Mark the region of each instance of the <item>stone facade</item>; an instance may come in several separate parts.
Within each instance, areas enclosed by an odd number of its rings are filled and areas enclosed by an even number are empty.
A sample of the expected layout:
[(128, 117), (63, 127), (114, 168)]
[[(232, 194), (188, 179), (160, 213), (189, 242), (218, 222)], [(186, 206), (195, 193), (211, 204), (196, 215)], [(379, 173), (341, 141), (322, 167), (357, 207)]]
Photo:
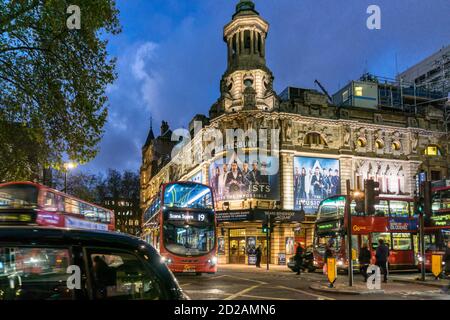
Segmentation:
[[(352, 188), (361, 187), (364, 179), (380, 177), (384, 193), (413, 198), (415, 187), (414, 175), (422, 169), (430, 174), (439, 172), (441, 178), (448, 177), (449, 164), (448, 149), (449, 138), (444, 129), (442, 108), (431, 102), (423, 108), (423, 113), (406, 114), (393, 111), (365, 109), (353, 107), (338, 107), (330, 104), (326, 96), (314, 90), (295, 88), (289, 88), (279, 96), (273, 90), (273, 76), (265, 63), (265, 45), (269, 26), (254, 9), (252, 1), (240, 1), (232, 21), (224, 27), (224, 37), (228, 50), (228, 68), (221, 80), (221, 98), (210, 108), (209, 121), (204, 122), (202, 128), (183, 149), (142, 188), (143, 211), (149, 204), (148, 200), (157, 193), (161, 183), (178, 180), (187, 180), (201, 171), (202, 183), (209, 184), (209, 168), (214, 159), (204, 158), (198, 152), (209, 143), (201, 137), (212, 128), (221, 130), (225, 138), (225, 129), (239, 128), (244, 130), (253, 129), (280, 129), (279, 146), (274, 152), (279, 160), (279, 177), (280, 199), (244, 199), (229, 202), (229, 210), (242, 210), (251, 208), (294, 210), (294, 157), (299, 156), (338, 159), (340, 164), (341, 191), (345, 193), (345, 180), (351, 179)], [(306, 228), (307, 234), (313, 226), (291, 222), (276, 224), (271, 241), (271, 262), (276, 263), (278, 254), (284, 250), (284, 237), (294, 237), (294, 230)], [(224, 233), (226, 253), (229, 251), (229, 231), (238, 228), (246, 229), (246, 234), (258, 237), (257, 226), (261, 226), (261, 221), (220, 223), (218, 227), (218, 234)], [(181, 165), (177, 164), (177, 158), (193, 157), (201, 161)], [(441, 155), (435, 156), (426, 155), (426, 148), (431, 145), (438, 147)], [(229, 254), (220, 257), (221, 264), (230, 262)], [(227, 151), (219, 151), (214, 156), (215, 160)], [(223, 203), (219, 202), (215, 208), (222, 211)]]

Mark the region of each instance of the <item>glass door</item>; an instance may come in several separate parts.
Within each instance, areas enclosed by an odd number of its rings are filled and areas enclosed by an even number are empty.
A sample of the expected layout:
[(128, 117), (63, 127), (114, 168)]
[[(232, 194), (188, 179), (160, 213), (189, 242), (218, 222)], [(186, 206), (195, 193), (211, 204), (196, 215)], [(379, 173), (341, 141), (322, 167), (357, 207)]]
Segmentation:
[(229, 258), (230, 264), (245, 264), (245, 259), (246, 247), (245, 238), (232, 238), (230, 239), (230, 243)]

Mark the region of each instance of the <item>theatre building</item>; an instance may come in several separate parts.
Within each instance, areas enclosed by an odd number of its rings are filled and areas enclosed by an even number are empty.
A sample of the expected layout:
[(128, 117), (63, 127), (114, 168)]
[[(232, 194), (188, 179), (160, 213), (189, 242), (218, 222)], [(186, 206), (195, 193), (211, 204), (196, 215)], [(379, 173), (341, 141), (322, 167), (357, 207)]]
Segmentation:
[[(352, 188), (362, 188), (364, 179), (373, 179), (380, 182), (381, 193), (396, 197), (413, 197), (416, 185), (415, 176), (421, 171), (436, 179), (448, 178), (448, 138), (444, 121), (442, 101), (427, 93), (408, 95), (394, 85), (368, 75), (350, 83), (332, 97), (312, 89), (289, 87), (278, 95), (273, 89), (274, 77), (266, 63), (266, 47), (269, 25), (258, 13), (252, 1), (239, 1), (231, 21), (224, 28), (224, 38), (228, 55), (227, 68), (220, 82), (221, 97), (210, 107), (209, 116), (196, 115), (190, 124), (190, 139), (185, 139), (177, 154), (156, 171), (150, 164), (155, 159), (148, 159), (150, 141), (144, 146), (141, 173), (141, 207), (146, 211), (151, 199), (157, 194), (161, 184), (171, 181), (199, 181), (213, 187), (216, 202), (219, 263), (245, 264), (254, 262), (252, 252), (260, 244), (263, 250), (263, 262), (267, 260), (266, 249), (272, 264), (284, 264), (294, 254), (294, 243), (300, 241), (305, 247), (313, 244), (316, 211), (321, 200), (332, 195), (346, 193), (345, 182), (349, 178)], [(257, 144), (251, 139), (238, 140), (237, 134), (228, 140), (227, 129), (257, 132)], [(212, 151), (207, 148), (213, 139), (209, 133), (214, 129), (221, 131), (224, 142)], [(262, 227), (267, 223), (272, 227), (269, 244)]]

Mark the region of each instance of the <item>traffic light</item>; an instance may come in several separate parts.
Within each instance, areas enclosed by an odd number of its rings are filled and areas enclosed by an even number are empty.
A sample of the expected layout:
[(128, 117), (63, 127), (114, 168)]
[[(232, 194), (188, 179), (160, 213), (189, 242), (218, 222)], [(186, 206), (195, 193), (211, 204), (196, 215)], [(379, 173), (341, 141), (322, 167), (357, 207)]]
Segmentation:
[(431, 182), (429, 181), (423, 181), (420, 187), (419, 197), (415, 197), (414, 210), (414, 214), (418, 214), (420, 215), (425, 214), (426, 216), (430, 216), (431, 214), (432, 191), (431, 186)]
[(414, 206), (414, 214), (416, 214), (420, 215), (424, 213), (424, 198), (420, 196), (419, 197), (415, 197)]
[(374, 180), (365, 180), (364, 185), (365, 183), (364, 193), (365, 191), (364, 204), (364, 211), (366, 215), (374, 215), (375, 213), (375, 205), (379, 203), (378, 197), (380, 193), (379, 188), (379, 182), (375, 182)]
[(262, 227), (262, 232), (267, 234), (268, 232), (269, 234), (269, 227), (267, 223), (264, 223)]

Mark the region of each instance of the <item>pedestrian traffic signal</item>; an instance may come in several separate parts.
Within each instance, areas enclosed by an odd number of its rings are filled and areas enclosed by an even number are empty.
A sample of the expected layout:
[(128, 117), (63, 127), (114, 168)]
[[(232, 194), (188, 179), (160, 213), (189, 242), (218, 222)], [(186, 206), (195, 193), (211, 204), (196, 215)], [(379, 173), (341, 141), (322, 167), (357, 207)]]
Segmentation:
[(378, 197), (380, 193), (379, 188), (379, 182), (375, 182), (374, 180), (365, 180), (364, 185), (365, 185), (364, 190), (365, 194), (364, 201), (364, 211), (366, 215), (374, 215), (375, 213), (375, 207), (379, 202)]

